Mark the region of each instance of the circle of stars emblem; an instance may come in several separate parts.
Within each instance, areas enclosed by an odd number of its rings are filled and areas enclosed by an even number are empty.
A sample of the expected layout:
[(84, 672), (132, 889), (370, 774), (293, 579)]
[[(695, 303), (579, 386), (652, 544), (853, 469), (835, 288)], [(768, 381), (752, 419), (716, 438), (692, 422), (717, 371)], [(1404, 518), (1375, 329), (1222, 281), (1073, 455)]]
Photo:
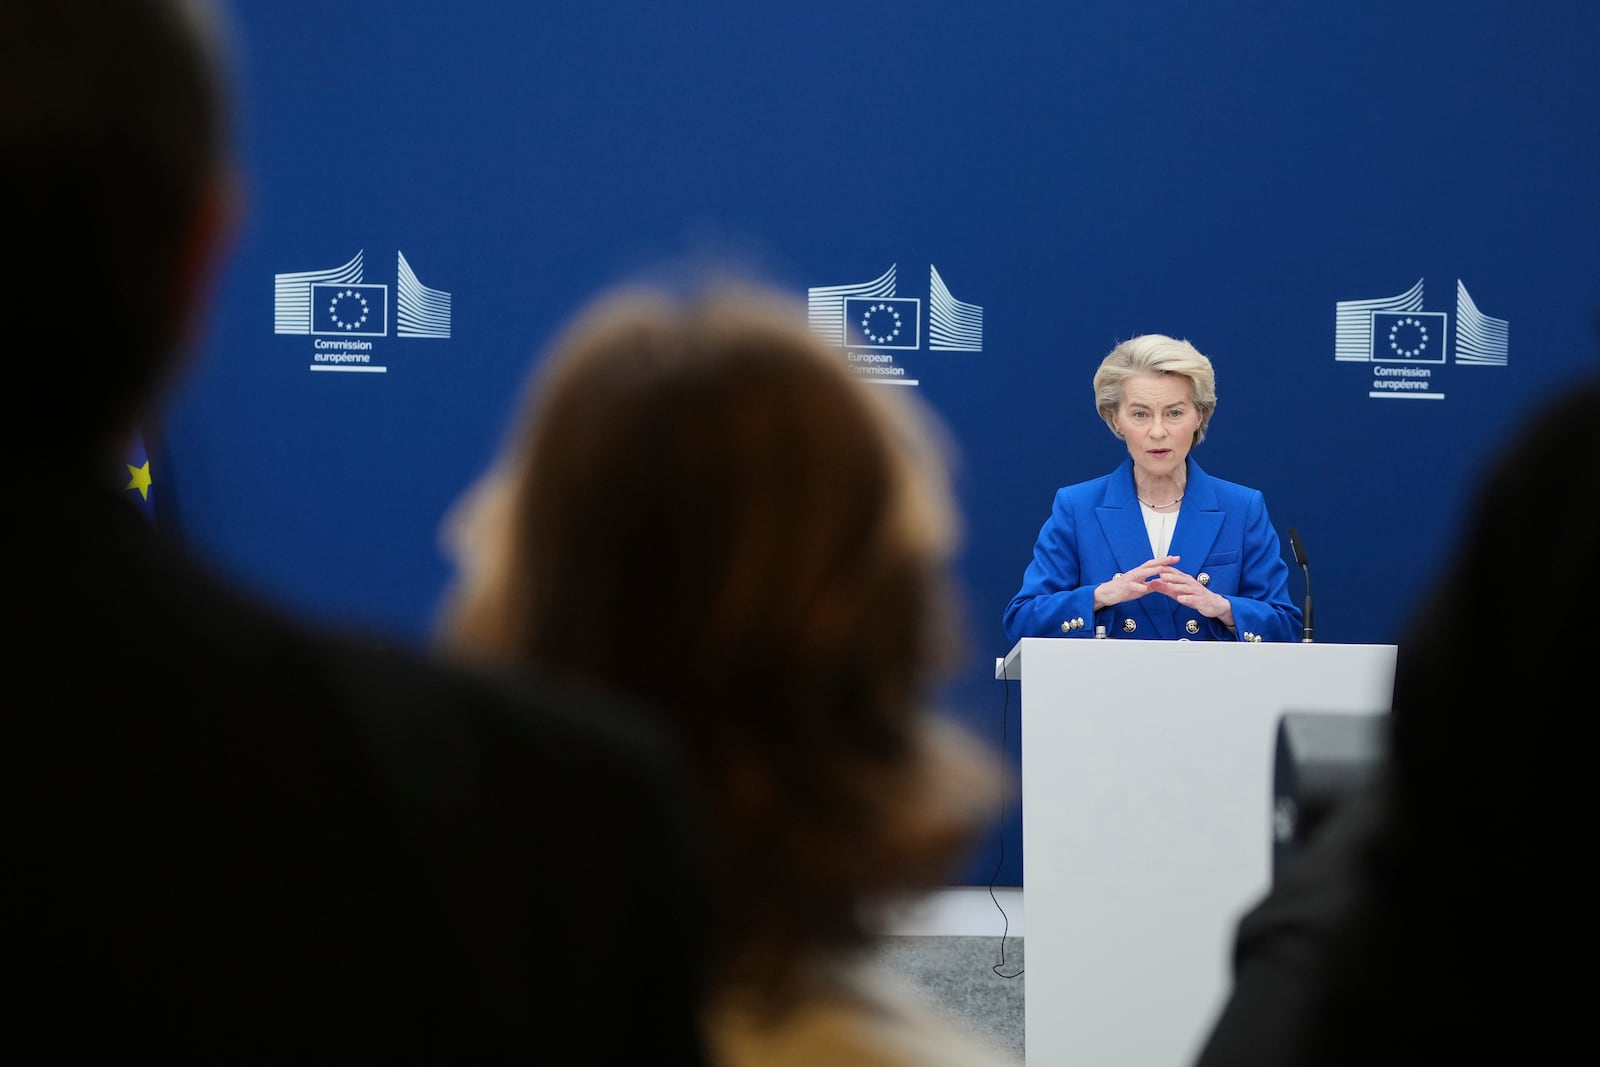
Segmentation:
[[(367, 323), (370, 311), (368, 302), (363, 295), (351, 288), (336, 293), (329, 305), (328, 312), (333, 325), (345, 330), (354, 330)], [(350, 318), (341, 317), (340, 306), (349, 300), (356, 303), (349, 304), (346, 313)]]
[[(1430, 338), (1426, 325), (1420, 320), (1407, 316), (1393, 323), (1389, 330), (1389, 347), (1398, 355), (1405, 358), (1416, 358), (1428, 348)], [(1406, 347), (1399, 339), (1398, 334), (1403, 327), (1409, 329), (1414, 340), (1415, 347)]]
[[(896, 338), (901, 331), (902, 321), (898, 310), (891, 305), (876, 302), (863, 314), (860, 325), (864, 336), (871, 343), (886, 344)], [(875, 318), (879, 319), (885, 324), (875, 329), (873, 325)], [(878, 314), (887, 313), (886, 317)], [(876, 330), (887, 330), (880, 333)]]

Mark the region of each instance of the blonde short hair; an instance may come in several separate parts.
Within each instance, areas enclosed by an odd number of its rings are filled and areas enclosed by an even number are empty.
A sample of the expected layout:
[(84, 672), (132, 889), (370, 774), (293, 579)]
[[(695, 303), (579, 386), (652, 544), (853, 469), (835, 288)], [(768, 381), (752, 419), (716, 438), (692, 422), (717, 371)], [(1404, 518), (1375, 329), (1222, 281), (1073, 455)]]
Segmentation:
[(1097, 411), (1118, 439), (1124, 437), (1117, 427), (1115, 417), (1120, 408), (1125, 382), (1131, 377), (1148, 373), (1181, 376), (1189, 382), (1191, 398), (1201, 418), (1192, 444), (1197, 445), (1203, 440), (1217, 402), (1214, 371), (1211, 361), (1187, 341), (1160, 334), (1146, 334), (1121, 342), (1105, 356), (1094, 375), (1094, 387)]

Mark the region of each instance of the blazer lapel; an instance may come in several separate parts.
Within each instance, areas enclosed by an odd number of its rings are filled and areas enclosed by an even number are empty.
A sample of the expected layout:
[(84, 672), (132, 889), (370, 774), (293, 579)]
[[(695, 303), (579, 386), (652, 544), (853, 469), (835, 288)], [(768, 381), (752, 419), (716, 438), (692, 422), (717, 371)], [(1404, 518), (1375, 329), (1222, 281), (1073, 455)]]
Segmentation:
[(1096, 507), (1096, 512), (1103, 534), (1111, 548), (1117, 568), (1122, 572), (1130, 571), (1148, 561), (1151, 556), (1149, 538), (1137, 500), (1132, 473), (1132, 458), (1125, 460), (1114, 477), (1109, 480), (1103, 499)]
[(1196, 577), (1209, 554), (1226, 516), (1221, 509), (1212, 480), (1191, 458), (1188, 464), (1188, 480), (1170, 548), (1170, 554), (1180, 556), (1178, 568)]

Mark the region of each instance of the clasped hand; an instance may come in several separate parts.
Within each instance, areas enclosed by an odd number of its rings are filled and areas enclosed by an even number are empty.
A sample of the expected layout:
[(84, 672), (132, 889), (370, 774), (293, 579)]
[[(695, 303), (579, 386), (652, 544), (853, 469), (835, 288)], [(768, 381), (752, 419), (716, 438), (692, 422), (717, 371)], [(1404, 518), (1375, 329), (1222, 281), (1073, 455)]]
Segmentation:
[(1218, 618), (1231, 625), (1231, 605), (1227, 598), (1210, 591), (1194, 577), (1174, 566), (1181, 557), (1171, 555), (1152, 559), (1132, 570), (1118, 575), (1096, 587), (1095, 610), (1142, 597), (1152, 592), (1163, 594), (1209, 618)]

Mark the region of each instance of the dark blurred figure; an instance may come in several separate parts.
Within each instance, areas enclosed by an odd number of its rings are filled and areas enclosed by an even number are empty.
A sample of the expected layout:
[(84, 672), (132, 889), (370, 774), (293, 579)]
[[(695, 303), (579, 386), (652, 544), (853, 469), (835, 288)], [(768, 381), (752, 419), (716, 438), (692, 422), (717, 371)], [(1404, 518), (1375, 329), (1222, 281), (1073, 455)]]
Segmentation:
[(634, 708), (578, 687), (492, 675), (291, 622), (208, 574), (123, 499), (121, 452), (136, 424), (150, 422), (192, 339), (235, 206), (216, 12), (177, 0), (0, 0), (0, 198), (6, 205), (8, 376), (19, 410), (3, 425), (10, 478), (3, 521), (10, 627), (3, 734), (6, 1016), (0, 1046), (11, 1061), (636, 1063), (700, 1063), (691, 822), (672, 741)]
[(584, 310), (544, 360), (499, 464), (464, 502), (452, 531), (463, 573), (444, 626), (449, 641), (481, 653), (570, 668), (641, 696), (680, 732), (708, 793), (713, 831), (707, 859), (715, 969), (707, 1032), (721, 1066), (838, 1065), (985, 1067), (1010, 1060), (956, 1029), (870, 958), (875, 925), (895, 907), (943, 884), (990, 815), (997, 792), (994, 757), (930, 707), (931, 690), (960, 649), (951, 612), (950, 561), (960, 532), (937, 425), (907, 391), (866, 384), (807, 327), (803, 304), (745, 284), (711, 285), (683, 297), (638, 289), (606, 295)]
[[(1526, 424), (1488, 473), (1464, 525), (1459, 550), (1400, 641), (1386, 759), (1363, 788), (1337, 808), (1263, 901), (1242, 919), (1236, 936), (1234, 989), (1198, 1061), (1199, 1067), (1560, 1062), (1589, 1037), (1584, 966), (1594, 952), (1593, 889), (1579, 871), (1591, 796), (1584, 786), (1597, 773), (1592, 747), (1578, 740), (1595, 701), (1585, 694), (1584, 657), (1600, 647), (1600, 618), (1582, 602), (1587, 561), (1600, 547), (1600, 469), (1587, 454), (1600, 408), (1600, 379), (1577, 384)], [(1494, 577), (1531, 562), (1547, 580), (1504, 586)]]

